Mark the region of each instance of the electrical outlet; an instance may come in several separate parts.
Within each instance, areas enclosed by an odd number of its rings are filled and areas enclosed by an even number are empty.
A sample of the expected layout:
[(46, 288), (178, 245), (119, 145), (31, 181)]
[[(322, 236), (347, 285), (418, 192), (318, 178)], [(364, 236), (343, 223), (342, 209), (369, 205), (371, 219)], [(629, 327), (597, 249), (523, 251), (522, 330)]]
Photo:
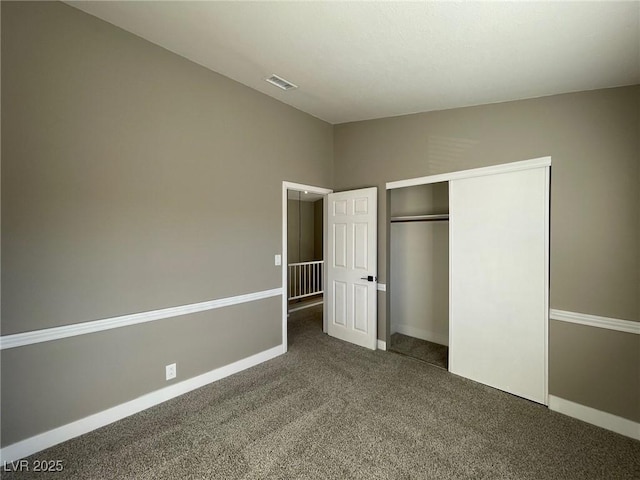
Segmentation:
[(174, 364), (167, 365), (166, 368), (166, 379), (168, 382), (168, 380), (176, 378), (177, 374), (177, 370), (176, 363), (172, 363)]

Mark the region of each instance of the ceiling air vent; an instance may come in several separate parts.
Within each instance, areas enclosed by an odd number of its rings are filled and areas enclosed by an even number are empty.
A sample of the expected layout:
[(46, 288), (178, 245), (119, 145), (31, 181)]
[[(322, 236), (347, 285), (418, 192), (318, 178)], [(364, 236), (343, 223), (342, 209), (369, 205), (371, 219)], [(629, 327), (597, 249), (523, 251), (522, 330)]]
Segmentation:
[(293, 84), (282, 78), (274, 74), (274, 75), (271, 76), (265, 79), (268, 82), (284, 90), (289, 90), (298, 88), (298, 86)]

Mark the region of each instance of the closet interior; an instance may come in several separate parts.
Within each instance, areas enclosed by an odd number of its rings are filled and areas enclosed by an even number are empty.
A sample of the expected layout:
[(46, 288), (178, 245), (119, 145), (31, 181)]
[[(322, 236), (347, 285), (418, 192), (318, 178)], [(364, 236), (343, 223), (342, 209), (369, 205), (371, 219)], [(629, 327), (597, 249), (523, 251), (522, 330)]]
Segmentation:
[(443, 368), (448, 369), (449, 341), (449, 181), (393, 189), (389, 191), (390, 233), (390, 266), (390, 341), (389, 350), (412, 357)]

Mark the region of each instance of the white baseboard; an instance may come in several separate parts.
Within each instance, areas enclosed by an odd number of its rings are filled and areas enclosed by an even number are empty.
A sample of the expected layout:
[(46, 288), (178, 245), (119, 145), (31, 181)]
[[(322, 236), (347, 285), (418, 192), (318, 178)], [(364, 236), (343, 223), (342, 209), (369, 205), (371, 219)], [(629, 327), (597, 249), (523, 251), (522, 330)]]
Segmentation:
[(381, 350), (387, 350), (386, 346), (386, 342), (379, 339), (377, 341), (377, 348)]
[(404, 324), (396, 324), (394, 330), (398, 333), (417, 338), (442, 345), (448, 346), (449, 340), (448, 333), (441, 333), (419, 328)]
[(200, 375), (149, 393), (135, 399), (54, 429), (7, 446), (0, 450), (0, 463), (15, 461), (119, 420), (216, 381), (254, 366), (281, 355), (285, 351), (282, 344), (270, 349)]
[(551, 395), (549, 395), (549, 400), (548, 405), (551, 410), (558, 412), (600, 427), (635, 439), (640, 441), (640, 423), (583, 405)]

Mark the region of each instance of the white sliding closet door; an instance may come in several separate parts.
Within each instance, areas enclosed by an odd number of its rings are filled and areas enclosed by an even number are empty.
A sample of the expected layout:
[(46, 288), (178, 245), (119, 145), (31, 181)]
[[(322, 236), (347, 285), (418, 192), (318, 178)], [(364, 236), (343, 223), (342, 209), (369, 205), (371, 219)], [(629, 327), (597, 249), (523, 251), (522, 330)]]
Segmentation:
[(506, 173), (454, 180), (450, 184), (450, 372), (543, 404), (547, 404), (548, 250), (549, 168), (543, 167)]

